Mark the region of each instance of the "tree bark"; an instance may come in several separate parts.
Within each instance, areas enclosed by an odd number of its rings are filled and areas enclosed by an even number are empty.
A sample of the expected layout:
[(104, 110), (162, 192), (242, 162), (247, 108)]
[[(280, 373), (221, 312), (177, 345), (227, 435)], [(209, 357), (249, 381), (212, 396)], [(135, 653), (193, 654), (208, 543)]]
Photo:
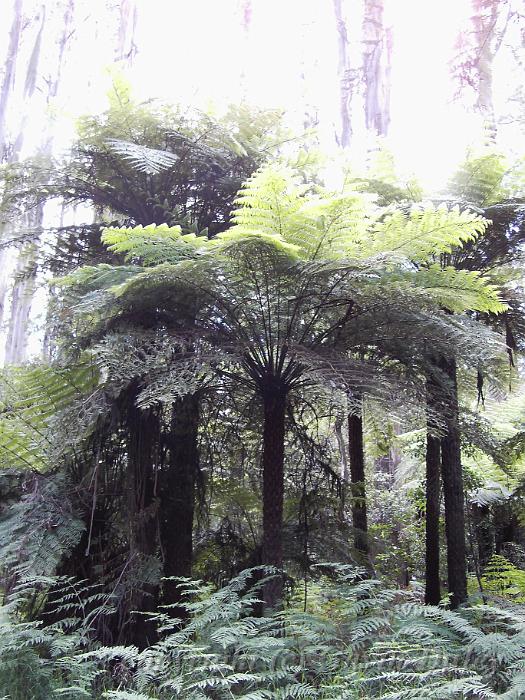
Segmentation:
[[(263, 539), (262, 558), (263, 564), (270, 565), (280, 570), (283, 566), (283, 547), (282, 540), (283, 518), (284, 484), (284, 448), (285, 426), (286, 392), (282, 387), (270, 385), (263, 392), (264, 423), (263, 428)], [(275, 608), (281, 604), (283, 593), (283, 579), (279, 574), (265, 585), (263, 593), (264, 604), (268, 608)]]
[(6, 160), (11, 161), (7, 153), (6, 132), (7, 108), (10, 95), (14, 84), (16, 63), (22, 27), (22, 0), (14, 0), (13, 7), (13, 18), (10, 31), (8, 49), (5, 64), (5, 70), (4, 77), (0, 91), (0, 163)]
[(341, 130), (338, 139), (339, 145), (344, 148), (350, 146), (352, 135), (352, 97), (357, 78), (356, 70), (351, 66), (349, 51), (349, 41), (346, 21), (344, 16), (342, 0), (333, 0), (336, 24), (338, 43), (338, 69), (340, 110)]
[[(199, 397), (194, 393), (180, 399), (174, 404), (169, 435), (167, 440), (168, 452), (168, 464), (161, 482), (160, 509), (159, 515), (161, 548), (163, 556), (165, 577), (191, 577), (193, 546), (193, 526), (196, 476), (199, 468), (198, 437), (199, 415)], [(163, 585), (163, 600), (165, 604), (175, 604), (180, 601), (180, 591), (175, 581), (166, 581)]]
[(357, 413), (350, 413), (348, 417), (349, 458), (352, 502), (351, 508), (354, 532), (354, 543), (357, 551), (364, 563), (368, 564), (369, 547), (368, 542), (367, 511), (366, 497), (365, 464), (363, 442), (362, 398), (360, 401), (360, 405)]
[(445, 521), (447, 546), (448, 590), (451, 600), (451, 607), (455, 608), (462, 604), (467, 598), (466, 534), (465, 529), (464, 492), (461, 458), (461, 447), (459, 427), (459, 415), (457, 385), (457, 372), (455, 359), (442, 359), (440, 366), (448, 380), (447, 394), (444, 401), (445, 415), (445, 433), (441, 440), (441, 459), (445, 512)]
[(390, 121), (390, 84), (392, 41), (392, 31), (384, 25), (384, 13), (383, 0), (365, 0), (364, 5), (363, 32), (363, 65), (365, 100), (365, 119), (366, 127), (381, 136), (387, 136)]
[(441, 457), (440, 440), (435, 433), (435, 426), (431, 416), (432, 411), (436, 409), (436, 388), (435, 383), (430, 377), (427, 381), (427, 407), (428, 411), (427, 420), (426, 453), (426, 509), (425, 514), (426, 536), (425, 567), (425, 604), (430, 605), (438, 605), (441, 599), (440, 580), (440, 553), (439, 530), (440, 482), (440, 461)]
[(8, 331), (6, 342), (4, 361), (5, 365), (21, 364), (26, 360), (27, 353), (29, 322), (31, 307), (36, 284), (36, 262), (35, 258), (36, 248), (35, 243), (25, 247), (23, 251), (19, 256), (15, 272), (15, 279), (11, 296), (11, 308)]
[[(33, 232), (33, 240), (24, 246), (18, 256), (12, 290), (8, 333), (5, 348), (5, 364), (19, 364), (26, 360), (27, 348), (29, 336), (29, 323), (32, 304), (37, 285), (38, 257), (44, 214), (43, 204), (39, 203), (25, 218), (25, 224), (29, 230)], [(57, 95), (67, 46), (71, 36), (71, 25), (73, 20), (74, 0), (66, 0), (57, 55), (52, 78), (47, 83), (47, 92), (46, 99), (48, 106)], [(39, 70), (42, 36), (45, 24), (45, 6), (42, 6), (40, 27), (36, 36), (26, 73), (24, 89), (24, 96), (28, 101), (32, 98), (36, 87)], [(43, 130), (42, 139), (38, 155), (48, 156), (52, 153), (53, 133), (47, 124)], [(18, 151), (21, 146), (25, 119), (24, 117), (18, 141)], [(0, 301), (0, 321), (3, 314), (4, 303)], [(3, 298), (0, 284), (0, 299)]]
[(135, 0), (121, 0), (119, 10), (119, 18), (117, 46), (115, 52), (115, 60), (124, 62), (128, 67), (132, 65), (137, 52), (137, 48), (135, 42), (135, 33), (137, 22), (137, 6)]
[(345, 483), (349, 480), (348, 465), (348, 452), (343, 435), (342, 426), (343, 428), (343, 418), (338, 417), (335, 422), (335, 432), (341, 461), (340, 474), (341, 480)]
[[(157, 551), (157, 517), (158, 501), (156, 492), (155, 471), (160, 429), (158, 416), (152, 409), (142, 410), (136, 407), (137, 389), (134, 384), (125, 394), (125, 423), (127, 431), (127, 455), (128, 459), (126, 480), (129, 544), (129, 559), (132, 569), (140, 571), (152, 563)], [(130, 608), (129, 634), (125, 634), (125, 640), (143, 648), (156, 641), (155, 627), (139, 613), (150, 612), (156, 609), (157, 587), (148, 582), (143, 582), (139, 580), (131, 595)]]

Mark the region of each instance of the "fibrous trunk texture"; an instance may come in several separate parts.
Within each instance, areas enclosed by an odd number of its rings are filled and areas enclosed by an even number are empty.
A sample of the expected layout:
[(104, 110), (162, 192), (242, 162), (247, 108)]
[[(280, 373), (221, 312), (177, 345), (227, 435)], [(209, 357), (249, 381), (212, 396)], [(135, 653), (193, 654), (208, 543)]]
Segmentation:
[[(192, 394), (178, 399), (173, 405), (170, 431), (166, 441), (168, 449), (167, 467), (163, 472), (160, 499), (160, 535), (165, 577), (191, 577), (193, 545), (193, 526), (196, 478), (199, 467), (198, 436), (199, 414), (199, 396)], [(163, 599), (165, 604), (176, 604), (180, 599), (180, 590), (175, 581), (166, 581), (163, 585)]]
[(448, 588), (452, 609), (466, 601), (467, 594), (465, 520), (464, 505), (464, 493), (462, 469), (457, 386), (457, 374), (456, 363), (454, 359), (442, 359), (440, 366), (448, 381), (446, 396), (444, 400), (445, 408), (445, 431), (441, 441), (441, 459), (445, 512), (445, 518), (447, 549)]
[(142, 648), (156, 641), (154, 626), (142, 615), (136, 613), (152, 612), (156, 608), (157, 587), (148, 581), (149, 573), (154, 566), (157, 547), (157, 514), (158, 504), (155, 475), (160, 431), (159, 418), (153, 409), (140, 410), (136, 405), (137, 389), (133, 386), (126, 394), (125, 414), (127, 434), (127, 491), (130, 571), (138, 572), (138, 580), (133, 582), (134, 588), (131, 596), (130, 607), (129, 635), (126, 640)]
[(427, 425), (426, 448), (426, 509), (425, 513), (426, 537), (425, 568), (425, 604), (430, 605), (437, 605), (441, 600), (440, 579), (440, 551), (439, 528), (440, 490), (440, 465), (441, 453), (440, 440), (436, 433), (436, 427), (432, 418), (432, 413), (436, 408), (436, 387), (433, 378), (428, 378), (427, 383)]
[[(264, 423), (263, 428), (263, 543), (262, 553), (263, 564), (272, 565), (281, 571), (283, 564), (283, 545), (282, 541), (283, 519), (284, 475), (284, 448), (285, 426), (286, 393), (281, 387), (269, 386), (263, 392)], [(263, 594), (265, 606), (272, 609), (282, 602), (283, 588), (283, 581), (280, 575), (275, 577), (265, 585)]]
[(352, 501), (352, 515), (355, 547), (365, 564), (367, 564), (369, 551), (368, 538), (365, 469), (365, 465), (363, 441), (363, 431), (362, 400), (360, 400), (360, 406), (357, 411), (349, 414), (348, 419), (349, 458)]

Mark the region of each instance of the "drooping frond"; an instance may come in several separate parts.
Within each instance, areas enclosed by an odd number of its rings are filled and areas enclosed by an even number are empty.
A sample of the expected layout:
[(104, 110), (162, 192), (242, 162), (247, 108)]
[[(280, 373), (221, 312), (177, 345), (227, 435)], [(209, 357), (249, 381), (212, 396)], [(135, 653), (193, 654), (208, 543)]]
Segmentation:
[(469, 310), (497, 314), (504, 312), (508, 307), (501, 299), (501, 292), (484, 278), (476, 271), (458, 270), (452, 267), (441, 267), (435, 263), (413, 275), (413, 284), (417, 287), (426, 290), (436, 301), (441, 306), (453, 312), (461, 313)]
[(151, 148), (144, 145), (116, 139), (108, 139), (106, 142), (112, 151), (130, 162), (135, 169), (145, 173), (155, 175), (165, 170), (175, 167), (179, 160), (180, 156), (172, 152)]
[(55, 466), (52, 458), (55, 454), (55, 437), (53, 433), (55, 419), (76, 400), (87, 395), (98, 381), (98, 372), (96, 366), (88, 360), (74, 366), (63, 368), (49, 366), (39, 366), (24, 368), (6, 368), (0, 378), (0, 457), (4, 466), (19, 469), (47, 470)]

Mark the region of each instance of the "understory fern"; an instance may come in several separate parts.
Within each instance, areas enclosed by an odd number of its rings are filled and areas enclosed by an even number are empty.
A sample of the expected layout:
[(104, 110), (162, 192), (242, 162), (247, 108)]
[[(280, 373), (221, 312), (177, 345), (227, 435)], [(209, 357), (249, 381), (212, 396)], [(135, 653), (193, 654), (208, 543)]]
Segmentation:
[(47, 606), (42, 582), (22, 585), (0, 611), (0, 692), (13, 700), (39, 700), (45, 698), (82, 698), (124, 700), (192, 700), (241, 698), (245, 700), (281, 700), (307, 698), (334, 700), (370, 698), (500, 698), (519, 700), (525, 691), (525, 615), (519, 605), (502, 609), (489, 605), (476, 605), (458, 612), (419, 604), (416, 593), (386, 589), (380, 581), (362, 579), (363, 572), (341, 565), (322, 567), (324, 575), (311, 582), (306, 605), (296, 594), (287, 610), (264, 617), (255, 614), (264, 571), (246, 570), (224, 587), (215, 591), (200, 582), (182, 581), (187, 618), (183, 624), (169, 608), (154, 614), (159, 630), (159, 642), (141, 651), (132, 646), (99, 646), (90, 641), (90, 625), (106, 601), (84, 585), (66, 579), (54, 585), (55, 601), (49, 623), (27, 621), (29, 599), (40, 596), (40, 605)]

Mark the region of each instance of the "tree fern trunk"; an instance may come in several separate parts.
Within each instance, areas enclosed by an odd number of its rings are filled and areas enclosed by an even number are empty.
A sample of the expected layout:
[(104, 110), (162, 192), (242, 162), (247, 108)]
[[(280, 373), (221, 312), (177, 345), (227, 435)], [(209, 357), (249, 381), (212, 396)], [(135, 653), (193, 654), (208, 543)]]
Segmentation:
[[(198, 442), (199, 410), (199, 397), (193, 394), (181, 398), (174, 404), (169, 435), (167, 440), (168, 452), (168, 463), (161, 485), (160, 511), (159, 515), (160, 525), (161, 548), (164, 560), (164, 577), (191, 577), (193, 547), (193, 525), (195, 494), (195, 483), (199, 465)], [(176, 582), (165, 582), (163, 586), (163, 598), (165, 603), (172, 604), (181, 600)]]
[(352, 516), (354, 532), (354, 542), (357, 552), (362, 556), (363, 563), (367, 563), (369, 551), (368, 540), (367, 512), (365, 474), (365, 464), (363, 442), (362, 398), (360, 404), (358, 412), (349, 414), (348, 419), (349, 456), (352, 502)]
[(467, 594), (464, 496), (459, 425), (459, 414), (457, 388), (457, 376), (456, 363), (454, 359), (444, 360), (439, 365), (449, 380), (448, 392), (445, 402), (445, 433), (441, 440), (441, 459), (445, 512), (446, 536), (447, 544), (448, 588), (451, 599), (451, 607), (455, 608), (466, 600)]
[(125, 421), (127, 432), (127, 507), (129, 542), (129, 570), (137, 576), (130, 601), (129, 635), (125, 634), (125, 640), (142, 648), (156, 641), (154, 626), (138, 613), (151, 612), (156, 608), (157, 585), (145, 579), (154, 567), (157, 548), (157, 499), (155, 479), (155, 471), (160, 429), (158, 416), (152, 409), (142, 410), (136, 407), (137, 389), (134, 384), (125, 394)]
[[(269, 386), (263, 393), (264, 422), (263, 433), (263, 545), (262, 553), (263, 563), (282, 569), (283, 565), (283, 549), (282, 540), (284, 485), (284, 448), (286, 393), (281, 387)], [(265, 606), (272, 609), (281, 603), (283, 592), (283, 584), (282, 577), (278, 576), (266, 585), (263, 593)]]
[(432, 411), (436, 409), (436, 388), (435, 383), (430, 377), (427, 381), (427, 425), (426, 448), (426, 513), (425, 517), (426, 531), (425, 574), (425, 603), (429, 605), (437, 605), (441, 600), (440, 579), (440, 553), (439, 530), (440, 480), (440, 461), (441, 455), (440, 440), (435, 434), (435, 426), (431, 416)]

